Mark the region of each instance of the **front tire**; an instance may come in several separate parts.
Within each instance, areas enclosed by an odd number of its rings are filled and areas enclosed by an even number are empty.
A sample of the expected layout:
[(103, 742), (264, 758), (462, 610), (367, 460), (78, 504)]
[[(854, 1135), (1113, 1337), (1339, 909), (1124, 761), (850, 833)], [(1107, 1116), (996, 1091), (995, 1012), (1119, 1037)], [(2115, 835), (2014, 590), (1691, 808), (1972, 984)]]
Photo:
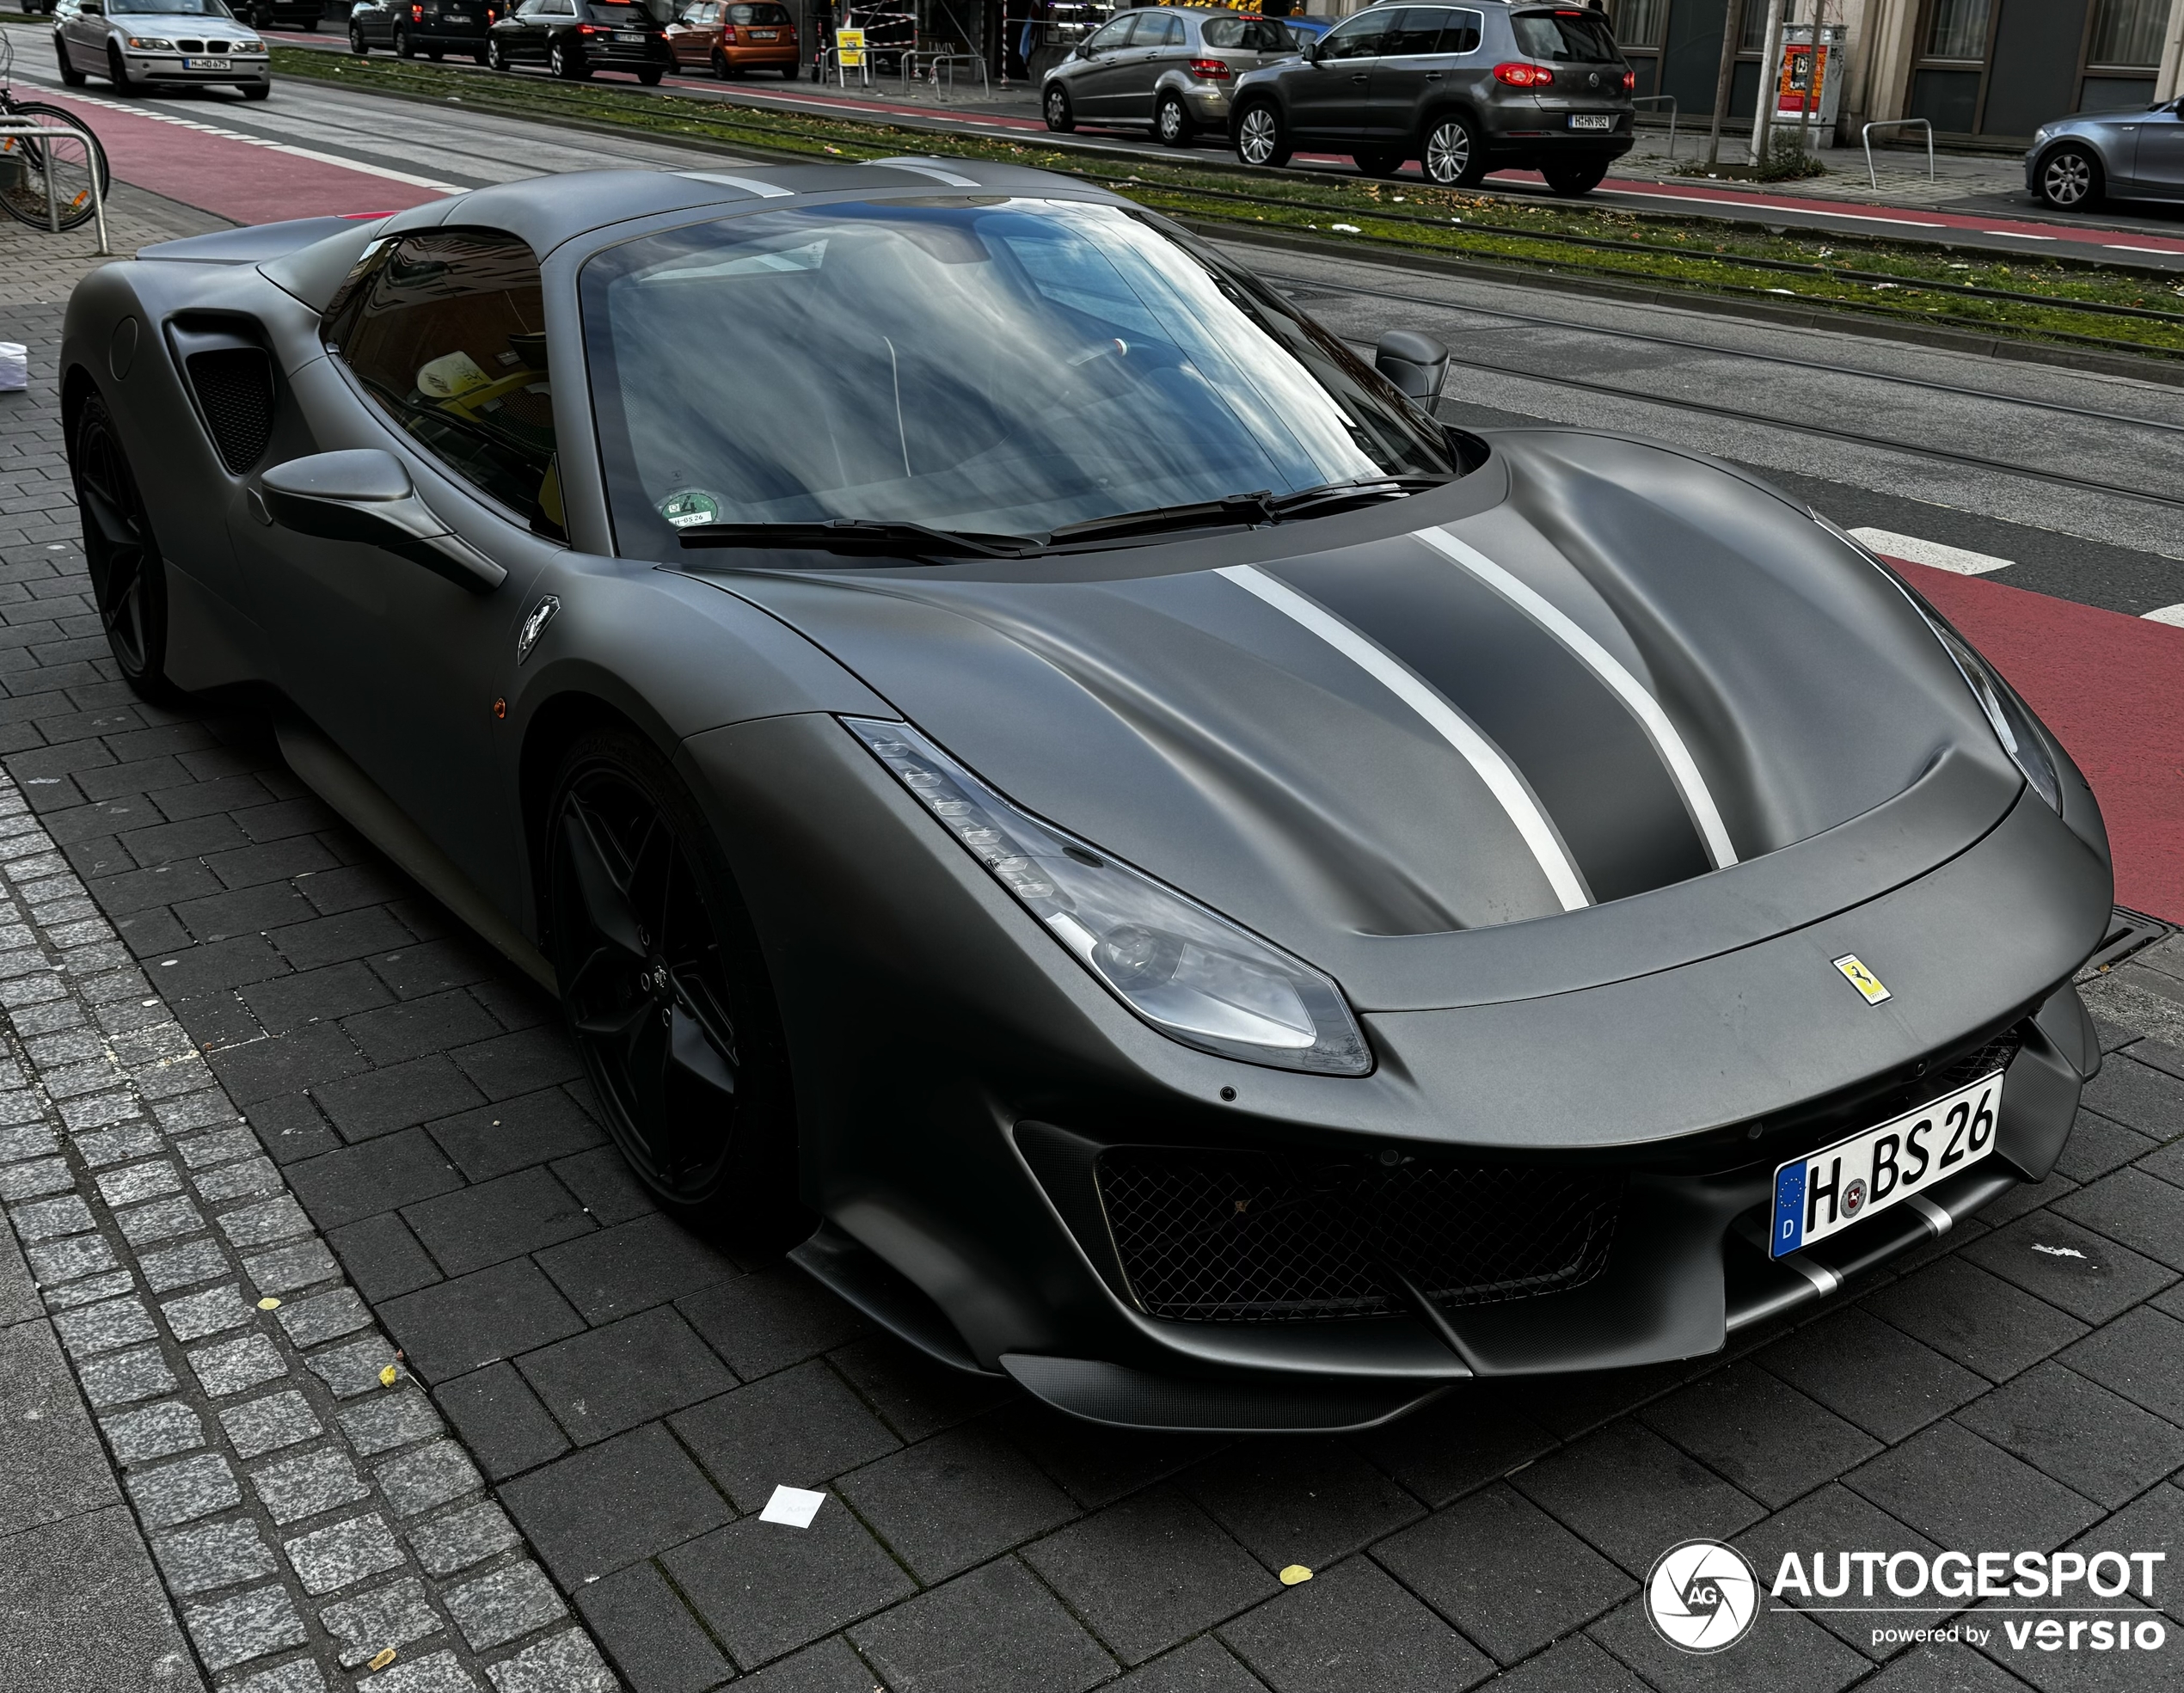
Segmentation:
[(168, 601), (163, 558), (111, 414), (102, 396), (94, 392), (86, 401), (71, 438), (70, 461), (95, 604), (114, 659), (132, 691), (150, 702), (173, 698), (175, 691), (166, 677)]
[(368, 57), (369, 47), (360, 24), (353, 21), (349, 27), (348, 34), (349, 47), (353, 55), (360, 58)]
[(394, 53), (400, 59), (408, 60), (415, 58), (415, 48), (406, 28), (397, 25), (392, 33), (391, 44)]
[(64, 84), (70, 87), (82, 87), (86, 85), (88, 78), (85, 73), (75, 65), (65, 45), (57, 33), (53, 42), (59, 77)]
[(107, 52), (108, 79), (114, 91), (119, 94), (135, 93), (137, 85), (132, 81), (120, 50), (117, 45), (108, 42)]
[(2040, 165), (2038, 196), (2050, 208), (2066, 211), (2085, 210), (2099, 203), (2104, 193), (2104, 176), (2099, 159), (2087, 148), (2078, 144), (2066, 144), (2051, 151)]
[(1235, 150), (1241, 163), (1255, 168), (1279, 168), (1289, 163), (1293, 149), (1287, 126), (1278, 107), (1264, 100), (1247, 107), (1236, 118)]
[(492, 71), (506, 74), (512, 68), (502, 45), (497, 39), (488, 40), (484, 61)]
[(1487, 163), (1484, 138), (1475, 124), (1462, 114), (1453, 114), (1436, 120), (1429, 127), (1420, 150), (1421, 166), (1427, 179), (1438, 186), (1466, 187), (1475, 186), (1485, 176)]
[(1604, 160), (1574, 164), (1567, 163), (1542, 166), (1542, 175), (1549, 190), (1558, 197), (1579, 197), (1592, 193), (1607, 175), (1608, 165)]
[(798, 1201), (794, 1101), (786, 1045), (753, 927), (721, 850), (688, 790), (652, 743), (625, 729), (601, 729), (581, 735), (562, 759), (547, 817), (548, 938), (570, 1026), (613, 1135), (633, 1169), (671, 1211), (726, 1226), (743, 1243), (778, 1251), (809, 1232), (815, 1221)]
[(1187, 148), (1193, 143), (1197, 127), (1179, 95), (1171, 91), (1163, 94), (1156, 106), (1154, 126), (1156, 137), (1165, 145), (1176, 148)]
[(267, 82), (240, 84), (242, 95), (247, 101), (262, 101), (270, 98), (271, 84)]
[(641, 84), (647, 87), (656, 87), (660, 84), (666, 73), (663, 67), (653, 66), (639, 70), (635, 74)]
[(1042, 111), (1046, 127), (1052, 132), (1071, 133), (1076, 127), (1071, 103), (1066, 89), (1057, 84), (1048, 88), (1042, 99)]

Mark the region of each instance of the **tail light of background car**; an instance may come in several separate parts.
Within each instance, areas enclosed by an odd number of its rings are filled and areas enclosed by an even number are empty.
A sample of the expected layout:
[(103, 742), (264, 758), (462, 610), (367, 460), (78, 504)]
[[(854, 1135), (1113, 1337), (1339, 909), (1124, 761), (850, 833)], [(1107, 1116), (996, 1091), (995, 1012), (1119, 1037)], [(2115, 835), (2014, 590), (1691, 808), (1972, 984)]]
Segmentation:
[(1189, 63), (1189, 69), (1193, 77), (1202, 80), (1214, 81), (1229, 80), (1233, 74), (1230, 66), (1221, 60), (1212, 58), (1193, 58)]
[(1506, 62), (1494, 66), (1494, 74), (1498, 81), (1514, 87), (1537, 87), (1551, 85), (1554, 80), (1553, 73), (1548, 67), (1521, 62)]
[(737, 45), (738, 38), (736, 26), (726, 25), (721, 28), (721, 39), (724, 45)]
[(413, 21), (421, 21), (424, 15), (424, 7), (420, 4), (414, 4), (410, 8)]

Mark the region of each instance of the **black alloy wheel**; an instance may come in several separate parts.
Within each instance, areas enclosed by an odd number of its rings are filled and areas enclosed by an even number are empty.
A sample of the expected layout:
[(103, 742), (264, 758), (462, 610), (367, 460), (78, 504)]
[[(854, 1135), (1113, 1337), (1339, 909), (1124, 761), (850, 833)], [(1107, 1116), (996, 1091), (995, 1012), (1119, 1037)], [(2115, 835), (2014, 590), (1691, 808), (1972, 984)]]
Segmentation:
[(562, 39), (557, 38), (549, 46), (549, 69), (555, 77), (568, 80), (587, 80), (592, 73), (592, 69), (583, 59), (579, 52), (566, 46)]
[(352, 54), (358, 57), (368, 57), (368, 46), (360, 23), (352, 21), (348, 31), (348, 41)]
[(1405, 156), (1400, 150), (1385, 149), (1370, 149), (1353, 154), (1353, 162), (1361, 173), (1377, 178), (1390, 178), (1399, 175), (1405, 162)]
[(1458, 113), (1436, 120), (1429, 128), (1420, 151), (1420, 163), (1427, 180), (1442, 187), (1469, 187), (1476, 185), (1486, 175), (1486, 154), (1483, 137), (1471, 120)]
[(1178, 95), (1170, 91), (1163, 94), (1156, 109), (1155, 132), (1158, 138), (1167, 146), (1181, 148), (1190, 146), (1194, 138), (1196, 126)]
[(1250, 167), (1278, 168), (1288, 164), (1293, 150), (1286, 126), (1279, 109), (1269, 101), (1261, 101), (1245, 107), (1236, 120), (1236, 150), (1240, 162)]
[(666, 759), (647, 742), (629, 731), (597, 730), (580, 737), (564, 759), (547, 822), (549, 937), (565, 1011), (615, 1138), (635, 1171), (671, 1209), (724, 1224), (747, 1242), (782, 1248), (810, 1231), (813, 1220), (797, 1200), (793, 1097), (780, 1022), (751, 922), (716, 842)]
[(95, 600), (113, 655), (129, 686), (141, 696), (155, 701), (173, 697), (166, 675), (167, 597), (164, 564), (141, 496), (105, 401), (95, 393), (86, 401), (77, 424), (70, 458)]
[(1549, 190), (1558, 197), (1577, 197), (1589, 193), (1599, 185), (1609, 171), (1606, 161), (1594, 161), (1582, 163), (1567, 163), (1542, 166), (1542, 175)]
[(2100, 162), (2090, 150), (2079, 144), (2066, 144), (2051, 151), (2040, 165), (2039, 196), (2048, 206), (2060, 210), (2079, 210), (2095, 205), (2103, 196), (2103, 176)]
[(508, 72), (512, 68), (502, 43), (497, 38), (489, 40), (487, 46), (485, 62), (490, 69), (497, 72)]
[(1075, 124), (1072, 107), (1067, 90), (1058, 83), (1049, 86), (1043, 97), (1042, 107), (1045, 122), (1050, 132), (1065, 133), (1073, 132)]

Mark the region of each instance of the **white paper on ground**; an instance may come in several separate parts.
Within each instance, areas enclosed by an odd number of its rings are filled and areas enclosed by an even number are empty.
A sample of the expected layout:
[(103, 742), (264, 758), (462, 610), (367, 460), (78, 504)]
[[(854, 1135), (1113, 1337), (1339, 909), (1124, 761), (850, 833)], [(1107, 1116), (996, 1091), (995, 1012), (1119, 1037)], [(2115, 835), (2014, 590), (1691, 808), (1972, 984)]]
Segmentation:
[(0, 392), (26, 391), (28, 388), (28, 371), (27, 347), (22, 344), (0, 341)]
[(827, 1496), (824, 1493), (778, 1485), (760, 1514), (761, 1520), (800, 1528), (807, 1528)]

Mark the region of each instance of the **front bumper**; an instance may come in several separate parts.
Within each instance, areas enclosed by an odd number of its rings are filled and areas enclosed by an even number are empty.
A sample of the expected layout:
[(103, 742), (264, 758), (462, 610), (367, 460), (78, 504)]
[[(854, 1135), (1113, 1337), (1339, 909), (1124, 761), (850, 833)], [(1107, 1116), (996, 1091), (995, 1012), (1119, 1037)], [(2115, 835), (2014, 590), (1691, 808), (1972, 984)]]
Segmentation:
[[(1067, 1412), (1103, 1422), (1158, 1427), (1330, 1429), (1382, 1421), (1474, 1375), (1549, 1374), (1638, 1365), (1715, 1353), (1734, 1330), (1790, 1312), (2052, 1166), (2099, 1052), (2068, 978), (2105, 931), (2112, 891), (2104, 857), (2029, 794), (1966, 850), (1888, 893), (1796, 930), (1626, 981), (1445, 1010), (1362, 1012), (1381, 1063), (1367, 1078), (1310, 1077), (1216, 1058), (1163, 1040), (1113, 1001), (828, 718), (775, 718), (698, 735), (683, 748), (690, 787), (716, 810), (782, 1003), (798, 1080), (806, 1197), (830, 1222), (798, 1261), (878, 1321), (957, 1366), (1009, 1377)], [(1408, 1310), (1321, 1321), (1183, 1322), (1150, 1316), (1134, 1296), (1103, 1216), (1093, 1161), (1117, 1145), (1282, 1149), (1317, 1157), (1398, 1155), (1614, 1173), (1627, 1192), (1604, 1266), (1580, 1286), (1441, 1312), (1458, 1346)], [(1901, 1205), (1780, 1264), (1755, 1243), (1775, 1165), (1907, 1109), (1929, 1069), (2004, 1036), (2017, 1040), (1991, 1160), (1932, 1193), (1933, 1207)], [(1846, 987), (1830, 960), (1848, 952), (1885, 960), (1893, 1000), (1873, 1008)]]
[(206, 70), (193, 68), (186, 63), (187, 58), (212, 56), (132, 53), (126, 56), (132, 77), (141, 82), (218, 85), (262, 83), (271, 81), (269, 57), (229, 56), (230, 68), (224, 70)]

